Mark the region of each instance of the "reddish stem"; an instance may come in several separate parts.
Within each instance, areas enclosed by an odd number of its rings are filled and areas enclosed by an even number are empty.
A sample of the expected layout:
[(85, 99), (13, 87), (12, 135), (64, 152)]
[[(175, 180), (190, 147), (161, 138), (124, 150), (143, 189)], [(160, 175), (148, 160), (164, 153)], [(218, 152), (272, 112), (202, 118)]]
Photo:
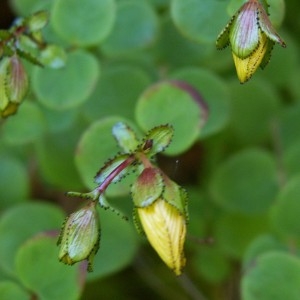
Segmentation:
[(124, 169), (134, 162), (136, 161), (136, 159), (134, 155), (130, 156), (113, 170), (106, 178), (100, 186), (98, 186), (96, 190), (101, 194), (102, 193), (106, 190), (109, 185), (117, 175), (121, 173)]

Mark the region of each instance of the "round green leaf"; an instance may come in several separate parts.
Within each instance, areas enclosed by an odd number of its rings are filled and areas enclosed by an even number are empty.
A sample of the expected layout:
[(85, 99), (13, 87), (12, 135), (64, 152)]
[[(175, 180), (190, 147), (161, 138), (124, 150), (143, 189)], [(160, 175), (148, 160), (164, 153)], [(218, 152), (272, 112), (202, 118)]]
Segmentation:
[(48, 134), (38, 141), (36, 149), (38, 166), (42, 177), (50, 184), (64, 190), (73, 189), (81, 189), (83, 185), (74, 162), (74, 157), (75, 149), (81, 132), (82, 131), (75, 127), (69, 129), (58, 133)]
[(280, 251), (287, 252), (288, 248), (281, 243), (277, 238), (269, 234), (265, 234), (259, 236), (255, 239), (253, 241), (247, 249), (243, 259), (243, 268), (245, 269), (249, 268), (255, 264), (258, 257), (261, 255), (270, 251)]
[(134, 117), (134, 107), (138, 97), (146, 87), (150, 84), (151, 80), (149, 76), (140, 68), (133, 66), (119, 64), (117, 65), (104, 68), (95, 90), (86, 103), (84, 104), (83, 113), (89, 120), (93, 121), (105, 116), (116, 115), (116, 114), (131, 119)]
[(284, 169), (289, 178), (296, 175), (300, 173), (300, 170), (298, 164), (300, 160), (300, 140), (296, 140), (294, 144), (290, 145), (290, 146), (283, 154), (283, 159)]
[(170, 146), (166, 149), (165, 153), (172, 155), (178, 154), (188, 149), (194, 143), (198, 136), (201, 128), (205, 119), (205, 112), (198, 102), (198, 94), (190, 87), (185, 88), (185, 83), (175, 82), (161, 82), (161, 83), (154, 85), (145, 91), (138, 100), (135, 113), (136, 115), (136, 119), (141, 128), (146, 131), (159, 125), (168, 124), (172, 125), (174, 128), (174, 137)]
[(274, 120), (278, 113), (280, 108), (280, 99), (274, 88), (262, 79), (260, 80), (255, 80), (251, 81), (245, 85), (238, 85), (235, 80), (229, 84), (231, 95), (231, 117), (229, 126), (233, 135), (233, 139), (249, 144), (252, 143), (257, 143), (265, 141), (270, 135), (270, 133)]
[(27, 16), (36, 11), (36, 7), (40, 4), (41, 0), (10, 0), (11, 5), (13, 9), (18, 15)]
[(173, 0), (171, 3), (171, 12), (172, 18), (175, 24), (178, 28), (180, 32), (188, 38), (195, 41), (199, 42), (214, 43), (217, 36), (222, 29), (226, 24), (228, 20), (228, 16), (225, 12), (227, 3), (225, 1), (211, 0)]
[(29, 175), (24, 165), (18, 160), (16, 158), (4, 155), (0, 155), (0, 166), (1, 164), (0, 173), (0, 185), (1, 195), (0, 208), (8, 207), (14, 204), (25, 200), (29, 195)]
[(50, 133), (57, 133), (68, 129), (73, 125), (74, 125), (76, 119), (79, 113), (78, 109), (76, 108), (65, 111), (57, 111), (50, 109), (46, 107), (41, 107), (42, 111), (45, 117), (47, 125), (47, 128)]
[(1, 300), (30, 300), (32, 296), (19, 285), (16, 283), (12, 281), (4, 280), (6, 281), (0, 281), (0, 290)]
[[(180, 34), (171, 19), (169, 15), (161, 20), (161, 27), (158, 41), (157, 46), (158, 50), (157, 54), (159, 58), (173, 68), (178, 66), (195, 65), (203, 64), (206, 61), (210, 54), (215, 52), (215, 45), (208, 46), (207, 44), (201, 44), (187, 39)], [(232, 61), (229, 62), (232, 64)]]
[[(121, 121), (129, 124), (134, 129), (130, 122), (121, 117), (114, 116), (97, 121), (91, 124), (83, 134), (80, 139), (75, 154), (75, 162), (81, 177), (86, 187), (93, 190), (96, 186), (93, 179), (97, 173), (109, 159), (114, 157), (121, 149), (118, 146), (112, 134), (112, 129), (115, 124)], [(129, 191), (130, 175), (120, 182), (112, 185), (109, 187), (108, 192), (111, 196), (121, 195)]]
[(154, 10), (151, 5), (144, 1), (135, 0), (121, 1), (117, 5), (116, 21), (112, 31), (106, 40), (102, 43), (102, 50), (109, 55), (114, 55), (145, 48), (153, 44), (158, 32), (158, 19)]
[(99, 74), (99, 63), (94, 56), (83, 50), (77, 50), (69, 54), (65, 67), (60, 69), (38, 68), (35, 69), (33, 75), (33, 88), (39, 101), (45, 106), (55, 110), (64, 110), (79, 106), (81, 104), (88, 99), (95, 87)]
[[(136, 239), (137, 235), (131, 223), (130, 223), (114, 213), (110, 211), (105, 211), (101, 210), (100, 215), (101, 229), (102, 227), (101, 235), (100, 248), (95, 257), (93, 272), (88, 275), (88, 280), (93, 280), (107, 276), (119, 271), (127, 266), (131, 264), (137, 251), (138, 244)], [(127, 199), (125, 200), (129, 201), (131, 200)]]
[(292, 255), (274, 251), (272, 251), (258, 257), (255, 265), (247, 271), (242, 280), (242, 299), (247, 300), (280, 300), (284, 299), (295, 300), (299, 300), (300, 288), (299, 290), (300, 282), (300, 260)]
[(225, 83), (217, 76), (213, 73), (205, 69), (195, 68), (186, 68), (180, 69), (170, 75), (173, 78), (185, 81), (193, 86), (203, 98), (208, 107), (208, 118), (206, 123), (203, 127), (200, 132), (200, 138), (204, 138), (208, 136), (216, 133), (223, 129), (226, 126), (229, 119), (230, 112), (229, 99), (229, 91)]
[(59, 0), (54, 2), (52, 13), (52, 21), (53, 27), (57, 33), (59, 35), (69, 43), (73, 45), (82, 46), (90, 46), (99, 43), (106, 38), (112, 29), (115, 21), (115, 4), (114, 0), (86, 0), (83, 2), (80, 0)]
[[(58, 230), (61, 226), (61, 224), (64, 219), (64, 215), (62, 211), (55, 206), (49, 204), (34, 202), (36, 203), (28, 203), (19, 205), (9, 209), (2, 214), (0, 224), (0, 267), (9, 274), (15, 274), (15, 268), (14, 261), (16, 253), (20, 246), (28, 239), (34, 235), (43, 231)], [(43, 271), (43, 268), (39, 269)]]
[(287, 149), (295, 144), (295, 142), (300, 141), (299, 135), (300, 121), (300, 102), (283, 109), (279, 119), (279, 134), (283, 150), (287, 150)]
[(42, 112), (38, 106), (34, 103), (27, 100), (19, 107), (18, 113), (16, 117), (9, 118), (3, 125), (3, 139), (7, 144), (12, 145), (20, 145), (32, 142), (41, 136), (44, 131), (46, 122)]
[(213, 236), (216, 242), (216, 245), (226, 254), (231, 257), (235, 259), (241, 259), (245, 252), (248, 247), (257, 235), (264, 233), (268, 230), (268, 221), (265, 215), (254, 216), (250, 216), (239, 214), (224, 214), (219, 217), (215, 224), (215, 232)]
[(215, 202), (227, 211), (248, 214), (256, 214), (266, 212), (274, 202), (278, 191), (277, 166), (272, 156), (268, 153), (264, 151), (256, 149), (248, 149), (234, 155), (218, 167), (212, 177), (210, 188), (211, 194)]
[(60, 299), (62, 295), (64, 300), (77, 300), (81, 289), (79, 278), (79, 265), (71, 267), (69, 267), (58, 261), (58, 249), (56, 245), (56, 238), (44, 236), (39, 236), (28, 241), (20, 247), (17, 253), (15, 261), (17, 273), (18, 277), (24, 286), (35, 293), (39, 299), (48, 300), (55, 300)]
[(210, 246), (201, 246), (196, 256), (193, 261), (193, 265), (202, 277), (207, 281), (213, 284), (217, 284), (225, 280), (228, 276), (230, 272), (230, 263), (224, 254), (218, 248)]
[(285, 235), (286, 237), (300, 239), (300, 221), (299, 217), (300, 211), (300, 204), (299, 200), (300, 194), (300, 175), (289, 180), (288, 182), (280, 192), (274, 206), (272, 208), (271, 213), (270, 211), (271, 222), (275, 229), (280, 233)]

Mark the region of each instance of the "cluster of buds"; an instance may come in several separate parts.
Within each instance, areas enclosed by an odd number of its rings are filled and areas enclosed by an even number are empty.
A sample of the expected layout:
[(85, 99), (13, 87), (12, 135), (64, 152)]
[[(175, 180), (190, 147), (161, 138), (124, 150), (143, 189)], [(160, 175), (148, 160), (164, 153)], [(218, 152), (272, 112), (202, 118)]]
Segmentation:
[(40, 11), (27, 18), (18, 18), (9, 30), (0, 30), (0, 116), (4, 118), (16, 113), (18, 107), (25, 97), (27, 93), (29, 85), (28, 76), (22, 62), (22, 58), (36, 65), (41, 66), (47, 65), (53, 68), (57, 68), (63, 66), (65, 61), (65, 54), (63, 50), (56, 46), (45, 43), (42, 37), (42, 29), (47, 25), (49, 17), (45, 11)]
[(250, 0), (245, 3), (242, 6), (232, 18), (225, 28), (220, 34), (217, 39), (216, 45), (218, 49), (223, 49), (230, 45), (238, 77), (241, 83), (248, 81), (252, 76), (259, 66), (263, 69), (268, 63), (270, 59), (272, 49), (275, 43), (279, 43), (282, 47), (286, 47), (286, 45), (280, 37), (272, 25), (268, 17), (268, 6), (264, 0)]
[(187, 211), (187, 195), (184, 189), (179, 186), (174, 182), (156, 166), (152, 162), (155, 155), (163, 150), (170, 144), (173, 134), (173, 128), (167, 124), (154, 128), (147, 133), (142, 141), (137, 140), (135, 133), (125, 123), (117, 123), (113, 128), (113, 134), (123, 151), (105, 164), (95, 176), (96, 188), (88, 193), (69, 192), (68, 196), (78, 196), (91, 201), (88, 205), (68, 217), (62, 229), (58, 242), (61, 247), (59, 254), (59, 260), (67, 264), (72, 264), (87, 259), (89, 263), (88, 270), (92, 270), (92, 260), (99, 247), (99, 224), (98, 217), (94, 204), (99, 203), (100, 207), (109, 208), (121, 214), (110, 206), (105, 197), (105, 191), (111, 183), (119, 181), (127, 174), (135, 170), (139, 173), (131, 188), (131, 192), (134, 206), (134, 220), (138, 231), (144, 233), (159, 256), (176, 275), (180, 275), (185, 264), (184, 245), (186, 234), (186, 226), (188, 218)]

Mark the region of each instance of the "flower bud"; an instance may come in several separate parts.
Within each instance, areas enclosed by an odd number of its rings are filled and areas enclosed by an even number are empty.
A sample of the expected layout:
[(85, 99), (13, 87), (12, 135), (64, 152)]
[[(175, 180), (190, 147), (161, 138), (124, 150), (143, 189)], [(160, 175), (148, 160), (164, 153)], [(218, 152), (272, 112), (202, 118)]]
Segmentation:
[(24, 98), (28, 90), (29, 83), (27, 74), (23, 66), (21, 61), (17, 55), (13, 55), (12, 57), (5, 57), (1, 60), (0, 65), (0, 111), (2, 117), (6, 117), (13, 114), (17, 111), (19, 105)]
[(92, 271), (92, 267), (93, 259), (99, 248), (100, 236), (100, 231), (98, 214), (96, 208), (96, 202), (90, 202), (88, 205), (73, 213), (68, 217), (67, 217), (60, 234), (57, 244), (61, 246), (59, 253), (59, 260), (66, 264), (71, 265), (77, 262), (87, 259), (88, 261), (88, 271)]
[(146, 235), (150, 243), (167, 266), (173, 270), (176, 275), (180, 275), (185, 264), (184, 249), (184, 245), (186, 234), (186, 220), (185, 205), (182, 203), (185, 202), (184, 194), (179, 186), (171, 180), (157, 168), (145, 168), (132, 187), (132, 195), (135, 206), (136, 217), (138, 218), (137, 223), (139, 223)]
[(250, 0), (245, 3), (233, 17), (219, 36), (216, 43), (217, 49), (222, 49), (230, 45), (231, 45), (232, 52), (239, 80), (243, 83), (250, 79), (259, 66), (263, 68), (267, 65), (270, 59), (272, 49), (275, 43), (277, 43), (284, 47), (286, 46), (284, 42), (277, 33), (270, 21), (263, 5), (257, 0)]

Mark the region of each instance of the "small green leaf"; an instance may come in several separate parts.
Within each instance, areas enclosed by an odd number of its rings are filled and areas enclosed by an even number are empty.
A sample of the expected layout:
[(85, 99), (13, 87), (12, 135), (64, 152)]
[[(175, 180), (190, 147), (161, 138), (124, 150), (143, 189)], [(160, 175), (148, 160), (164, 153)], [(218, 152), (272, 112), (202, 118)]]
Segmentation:
[[(75, 154), (75, 162), (80, 175), (86, 187), (91, 190), (95, 189), (95, 184), (93, 183), (93, 179), (98, 170), (104, 165), (108, 158), (114, 155), (120, 151), (112, 134), (112, 128), (116, 123), (121, 122), (128, 124), (131, 127), (135, 129), (135, 126), (128, 120), (121, 117), (111, 116), (111, 117), (99, 120), (91, 124), (84, 132), (79, 140)], [(110, 185), (107, 191), (109, 195), (121, 195), (129, 191), (129, 185), (133, 179), (129, 176), (119, 182), (115, 185)]]
[(60, 68), (66, 65), (67, 56), (65, 52), (61, 47), (54, 45), (48, 45), (41, 51), (40, 55), (39, 60), (44, 66), (56, 69)]
[(117, 141), (117, 142), (119, 146), (124, 152), (129, 153), (133, 152), (137, 147), (139, 142), (138, 141), (135, 133), (129, 126), (124, 123), (120, 122), (118, 122), (113, 126), (112, 133)]
[(33, 32), (38, 31), (44, 28), (47, 24), (49, 19), (49, 15), (48, 12), (44, 11), (40, 11), (38, 12), (37, 12), (32, 15), (25, 20), (25, 24), (27, 25), (30, 32)]
[[(169, 145), (170, 144), (173, 137), (174, 133), (173, 127), (169, 125), (162, 125), (152, 128), (144, 137), (144, 142), (140, 147), (150, 157), (156, 154), (165, 150)], [(150, 142), (149, 149), (146, 148), (150, 140)]]

